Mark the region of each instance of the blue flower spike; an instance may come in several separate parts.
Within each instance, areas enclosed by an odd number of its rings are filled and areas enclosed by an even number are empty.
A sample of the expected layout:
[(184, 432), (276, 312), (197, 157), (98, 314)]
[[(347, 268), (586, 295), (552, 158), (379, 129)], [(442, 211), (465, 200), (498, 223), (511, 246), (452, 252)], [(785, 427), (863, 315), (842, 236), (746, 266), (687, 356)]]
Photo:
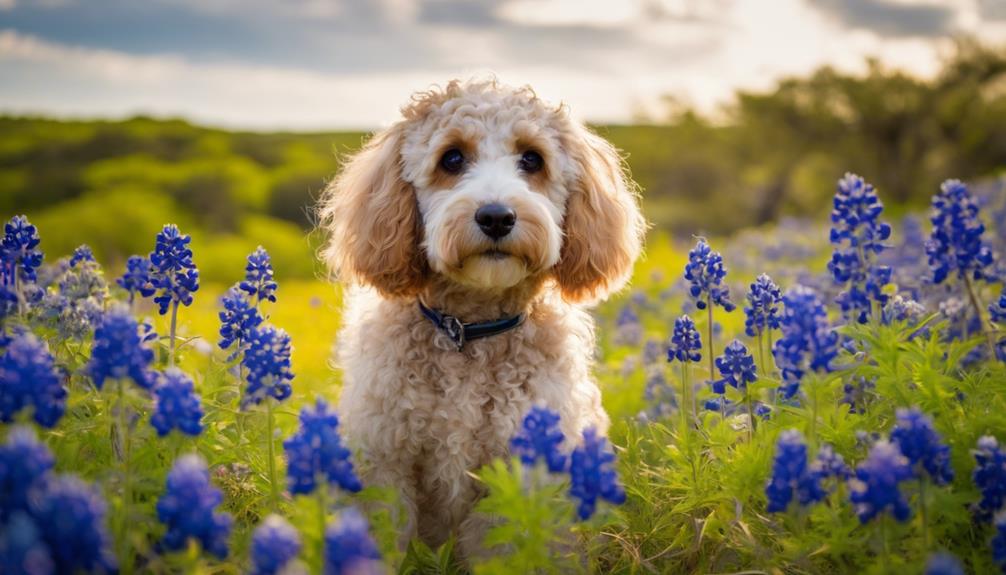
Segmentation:
[(222, 493), (210, 483), (210, 476), (205, 462), (199, 455), (187, 454), (177, 459), (167, 478), (166, 489), (156, 504), (158, 519), (168, 528), (161, 543), (169, 552), (185, 549), (190, 539), (198, 542), (204, 550), (221, 559), (226, 558), (228, 551), (228, 538), (230, 534), (232, 519), (229, 513), (218, 513), (216, 509), (223, 499)]
[(702, 356), (700, 352), (702, 348), (701, 338), (693, 320), (688, 315), (679, 317), (675, 320), (673, 333), (668, 351), (668, 361), (672, 362), (676, 360), (680, 362), (697, 362), (701, 360)]
[(138, 295), (145, 298), (153, 295), (156, 291), (151, 275), (152, 271), (152, 265), (150, 261), (147, 257), (133, 255), (129, 257), (126, 264), (126, 270), (123, 275), (116, 280), (117, 285), (126, 290), (129, 295), (129, 301), (133, 302), (137, 294)]
[(891, 441), (898, 446), (904, 456), (910, 461), (917, 476), (921, 479), (925, 475), (938, 485), (944, 485), (953, 480), (954, 473), (950, 463), (950, 451), (948, 446), (943, 443), (940, 435), (933, 427), (932, 419), (924, 414), (917, 408), (898, 409), (896, 413), (896, 425), (891, 433)]
[(883, 306), (889, 297), (883, 292), (883, 287), (891, 281), (892, 272), (890, 268), (877, 263), (877, 257), (887, 246), (883, 243), (891, 236), (891, 226), (879, 219), (883, 211), (883, 204), (879, 199), (873, 186), (857, 175), (848, 172), (838, 183), (831, 219), (832, 223), (830, 239), (835, 248), (828, 267), (836, 284), (845, 288), (836, 301), (840, 304), (844, 315), (860, 323), (865, 323), (872, 316), (873, 301)]
[(689, 292), (700, 310), (706, 309), (708, 305), (719, 306), (729, 313), (736, 307), (730, 300), (729, 288), (722, 284), (727, 272), (722, 257), (718, 252), (713, 252), (705, 239), (700, 238), (693, 249), (689, 253), (689, 261), (685, 268), (684, 278), (690, 282)]
[(795, 497), (799, 505), (806, 506), (823, 499), (827, 494), (820, 482), (825, 476), (820, 470), (808, 465), (807, 446), (802, 435), (799, 431), (791, 429), (781, 433), (777, 440), (775, 456), (773, 462), (772, 475), (766, 485), (765, 491), (768, 501), (767, 512), (785, 512)]
[(284, 330), (265, 325), (249, 330), (247, 342), (247, 348), (241, 362), (245, 369), (247, 385), (242, 403), (243, 408), (253, 404), (258, 404), (270, 396), (279, 402), (287, 399), (292, 393), (290, 382), (294, 377), (291, 367), (291, 359), (292, 349), (290, 337)]
[(779, 325), (781, 298), (781, 291), (768, 275), (762, 274), (757, 277), (756, 281), (752, 283), (746, 296), (747, 304), (744, 309), (746, 318), (745, 323), (745, 333), (750, 337), (756, 337), (773, 329), (778, 329)]
[(617, 505), (624, 503), (626, 494), (618, 479), (617, 473), (613, 466), (615, 457), (605, 437), (598, 435), (593, 426), (583, 430), (583, 441), (571, 454), (569, 472), (571, 477), (570, 494), (579, 501), (576, 512), (581, 520), (589, 519), (595, 512), (598, 499), (602, 499)]
[(984, 280), (992, 278), (993, 252), (983, 237), (986, 228), (980, 217), (978, 204), (963, 182), (952, 179), (942, 183), (940, 193), (933, 197), (931, 214), (932, 232), (925, 246), (934, 284), (940, 284), (949, 277), (956, 276), (962, 279)]
[(32, 406), (34, 420), (40, 425), (51, 428), (57, 424), (65, 412), (67, 392), (63, 384), (64, 375), (55, 365), (53, 357), (47, 345), (29, 332), (24, 332), (11, 340), (0, 359), (0, 421), (10, 423), (18, 412), (27, 406)]
[(855, 476), (850, 482), (850, 499), (861, 522), (865, 524), (881, 513), (888, 512), (899, 522), (907, 521), (911, 516), (911, 510), (899, 488), (899, 484), (913, 477), (912, 463), (904, 456), (898, 446), (887, 441), (881, 440), (874, 444), (866, 460), (855, 469)]
[(152, 267), (150, 277), (151, 283), (158, 292), (153, 301), (158, 304), (160, 314), (165, 315), (172, 306), (190, 306), (193, 300), (193, 293), (199, 289), (199, 273), (192, 259), (193, 254), (189, 246), (192, 237), (182, 234), (176, 225), (168, 224), (157, 234), (155, 248), (149, 257)]
[(783, 382), (781, 389), (785, 398), (792, 398), (799, 390), (800, 383), (807, 372), (826, 372), (831, 370), (831, 361), (838, 355), (838, 335), (830, 326), (825, 308), (815, 291), (808, 287), (798, 285), (784, 293), (783, 299), (784, 310), (780, 322), (782, 337), (774, 343), (773, 354), (776, 364), (782, 372)]
[(156, 430), (159, 436), (166, 436), (174, 429), (178, 429), (181, 433), (192, 436), (197, 436), (202, 432), (203, 428), (201, 421), (203, 414), (200, 396), (195, 393), (192, 379), (180, 370), (176, 368), (168, 368), (158, 379), (153, 391), (155, 399), (154, 411), (151, 417), (151, 424)]
[(131, 378), (140, 388), (149, 389), (155, 383), (155, 377), (150, 368), (155, 353), (144, 344), (139, 325), (126, 306), (117, 305), (106, 311), (95, 331), (90, 361), (86, 369), (99, 390), (107, 379), (116, 379)]
[(341, 512), (337, 522), (329, 524), (324, 534), (325, 548), (324, 575), (376, 575), (384, 572), (381, 562), (381, 556), (374, 541), (371, 537), (367, 520), (354, 508), (347, 508)]
[(335, 411), (329, 407), (326, 401), (319, 397), (313, 406), (303, 406), (300, 415), (300, 426), (295, 434), (283, 442), (288, 463), (287, 472), (289, 490), (293, 494), (312, 494), (318, 486), (319, 480), (337, 486), (348, 492), (357, 492), (363, 489), (350, 459), (351, 453), (343, 444), (338, 431), (339, 420)]
[(297, 557), (302, 545), (300, 535), (294, 527), (279, 515), (272, 514), (266, 517), (254, 531), (251, 545), (252, 575), (277, 575), (284, 572), (287, 566)]
[(269, 253), (263, 247), (259, 246), (256, 251), (249, 255), (247, 259), (246, 274), (245, 280), (239, 283), (239, 289), (248, 294), (248, 298), (254, 298), (256, 305), (264, 301), (276, 302), (276, 292), (278, 285), (273, 278), (274, 274)]
[(973, 482), (978, 487), (982, 497), (977, 506), (979, 516), (989, 520), (995, 512), (1006, 507), (1006, 454), (994, 436), (982, 436), (977, 443), (977, 447), (972, 453), (976, 462), (972, 475)]
[(757, 369), (752, 356), (744, 344), (738, 340), (733, 340), (725, 349), (724, 354), (715, 359), (715, 364), (720, 373), (722, 378), (713, 382), (712, 387), (714, 392), (720, 394), (725, 393), (727, 385), (740, 390), (746, 390), (748, 385), (757, 381)]
[(32, 501), (30, 514), (34, 519), (50, 553), (51, 560), (56, 573), (92, 572), (99, 573), (111, 573), (116, 571), (117, 563), (111, 548), (111, 539), (105, 527), (107, 506), (99, 491), (74, 476), (58, 476), (49, 480), (37, 500)]
[(19, 511), (26, 511), (29, 507), (29, 492), (45, 483), (54, 465), (54, 457), (46, 445), (39, 440), (32, 428), (21, 426), (16, 426), (11, 428), (4, 444), (0, 445), (0, 524), (10, 519), (12, 515)]
[(561, 450), (561, 445), (565, 438), (559, 427), (560, 417), (558, 413), (541, 406), (533, 406), (523, 420), (522, 426), (518, 432), (510, 441), (511, 449), (520, 459), (524, 465), (533, 466), (540, 460), (544, 460), (550, 473), (560, 473), (566, 470), (567, 457)]

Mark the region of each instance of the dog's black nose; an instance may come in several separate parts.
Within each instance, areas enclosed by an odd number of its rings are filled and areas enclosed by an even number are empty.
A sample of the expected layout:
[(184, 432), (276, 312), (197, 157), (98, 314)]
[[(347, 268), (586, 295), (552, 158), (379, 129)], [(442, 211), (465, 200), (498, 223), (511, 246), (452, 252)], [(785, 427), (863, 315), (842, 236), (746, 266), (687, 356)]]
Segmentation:
[(510, 233), (516, 221), (516, 214), (514, 210), (501, 204), (494, 203), (480, 207), (475, 214), (475, 221), (483, 232), (492, 239), (499, 239), (504, 237)]

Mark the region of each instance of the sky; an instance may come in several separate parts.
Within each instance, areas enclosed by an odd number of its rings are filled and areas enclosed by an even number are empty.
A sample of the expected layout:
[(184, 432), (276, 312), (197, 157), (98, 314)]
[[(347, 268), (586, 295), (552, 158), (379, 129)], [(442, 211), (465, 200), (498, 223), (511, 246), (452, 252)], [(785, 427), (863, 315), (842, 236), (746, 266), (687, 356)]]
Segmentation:
[(530, 85), (546, 100), (566, 103), (575, 117), (595, 122), (626, 123), (642, 117), (660, 117), (664, 95), (713, 115), (739, 90), (768, 90), (782, 76), (805, 74), (825, 64), (850, 72), (863, 71), (866, 56), (924, 77), (933, 75), (952, 49), (953, 37), (964, 34), (1006, 45), (1006, 0), (192, 0), (0, 0), (0, 113), (115, 119), (138, 114), (184, 118), (209, 125), (256, 130), (372, 129), (393, 123), (410, 94), (459, 78), (480, 78), (493, 74), (506, 84)]

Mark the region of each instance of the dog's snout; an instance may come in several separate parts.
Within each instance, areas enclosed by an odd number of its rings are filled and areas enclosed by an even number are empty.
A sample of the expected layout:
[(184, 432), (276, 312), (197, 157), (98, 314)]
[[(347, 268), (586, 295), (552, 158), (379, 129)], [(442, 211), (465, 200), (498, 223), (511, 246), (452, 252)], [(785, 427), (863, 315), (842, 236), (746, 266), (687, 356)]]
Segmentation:
[(486, 235), (494, 239), (499, 239), (509, 234), (514, 226), (516, 221), (516, 213), (513, 209), (498, 203), (481, 206), (475, 213), (475, 221)]

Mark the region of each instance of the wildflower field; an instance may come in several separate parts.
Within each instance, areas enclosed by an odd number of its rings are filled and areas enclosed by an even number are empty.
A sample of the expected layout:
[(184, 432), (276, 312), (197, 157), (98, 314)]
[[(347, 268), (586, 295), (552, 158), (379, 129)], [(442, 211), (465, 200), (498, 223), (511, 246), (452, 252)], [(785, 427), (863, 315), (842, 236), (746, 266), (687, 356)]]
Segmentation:
[(697, 238), (689, 245), (654, 235), (630, 290), (597, 309), (599, 339), (596, 371), (613, 424), (608, 437), (562, 438), (555, 413), (535, 407), (512, 443), (513, 461), (497, 461), (478, 472), (488, 489), (478, 511), (496, 518), (484, 544), (492, 553), (462, 563), (450, 542), (441, 549), (396, 545), (402, 515), (394, 493), (359, 482), (357, 454), (340, 438), (336, 406), (339, 373), (326, 364), (338, 324), (338, 288), (319, 281), (286, 281), (273, 273), (268, 236), (235, 272), (233, 287), (199, 282), (199, 245), (170, 223), (120, 270), (103, 269), (85, 244), (68, 255), (45, 253), (45, 232), (20, 215), (6, 223), (0, 256), (0, 573), (530, 573), (992, 573), (1006, 570), (1006, 407), (1006, 181), (935, 183), (931, 213), (894, 216), (883, 210), (883, 192), (851, 173), (837, 182), (831, 221), (790, 220), (727, 238)]

